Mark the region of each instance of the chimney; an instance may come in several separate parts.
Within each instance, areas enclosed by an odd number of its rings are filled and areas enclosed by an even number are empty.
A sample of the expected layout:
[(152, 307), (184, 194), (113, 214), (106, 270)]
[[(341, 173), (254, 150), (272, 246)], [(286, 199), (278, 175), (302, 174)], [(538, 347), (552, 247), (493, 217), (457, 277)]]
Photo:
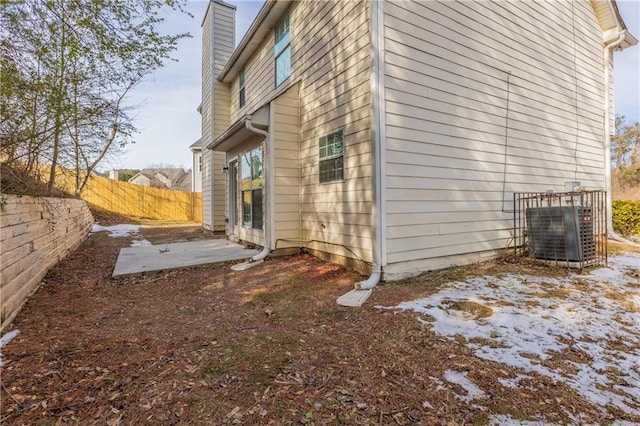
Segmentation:
[(225, 187), (225, 179), (220, 171), (226, 164), (226, 154), (221, 152), (214, 152), (206, 148), (214, 139), (225, 131), (230, 126), (230, 88), (228, 84), (220, 82), (217, 78), (234, 51), (235, 45), (235, 17), (236, 7), (219, 0), (210, 0), (202, 25), (202, 100), (199, 108), (202, 124), (201, 132), (202, 150), (202, 186), (203, 208), (202, 221), (204, 229), (214, 230), (225, 230), (225, 205), (224, 201)]

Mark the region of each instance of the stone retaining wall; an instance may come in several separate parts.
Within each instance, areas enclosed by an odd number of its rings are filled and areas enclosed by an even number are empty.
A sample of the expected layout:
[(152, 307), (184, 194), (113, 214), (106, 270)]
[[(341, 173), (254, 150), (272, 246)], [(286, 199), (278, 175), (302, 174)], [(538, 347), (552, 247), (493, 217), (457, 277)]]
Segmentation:
[(4, 329), (13, 319), (29, 296), (36, 290), (48, 270), (81, 244), (90, 232), (94, 219), (83, 200), (40, 197), (19, 196), (0, 194), (0, 332)]

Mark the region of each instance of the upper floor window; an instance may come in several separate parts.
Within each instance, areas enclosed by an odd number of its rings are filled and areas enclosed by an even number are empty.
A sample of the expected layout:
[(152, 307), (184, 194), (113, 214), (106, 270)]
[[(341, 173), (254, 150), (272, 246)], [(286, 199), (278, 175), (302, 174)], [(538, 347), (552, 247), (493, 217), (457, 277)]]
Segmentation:
[(242, 69), (239, 76), (239, 107), (242, 108), (245, 104), (245, 69)]
[(334, 181), (340, 181), (344, 179), (344, 139), (343, 130), (340, 130), (324, 136), (319, 139), (319, 182), (324, 183)]
[(274, 51), (275, 57), (275, 81), (277, 87), (288, 78), (291, 72), (291, 59), (290, 36), (290, 17), (288, 11), (287, 13), (276, 27), (274, 34), (274, 43), (275, 47)]

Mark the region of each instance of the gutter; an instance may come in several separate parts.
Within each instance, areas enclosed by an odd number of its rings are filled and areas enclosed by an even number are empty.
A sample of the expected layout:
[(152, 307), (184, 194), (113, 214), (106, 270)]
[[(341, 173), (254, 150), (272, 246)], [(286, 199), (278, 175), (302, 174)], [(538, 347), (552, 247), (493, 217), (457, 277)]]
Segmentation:
[(337, 303), (344, 306), (357, 307), (362, 306), (382, 277), (383, 268), (386, 264), (386, 203), (384, 197), (384, 174), (383, 170), (385, 162), (385, 122), (384, 99), (384, 21), (383, 2), (375, 0), (368, 1), (369, 9), (369, 14), (371, 45), (370, 51), (372, 68), (370, 86), (372, 99), (371, 120), (371, 131), (373, 147), (373, 175), (372, 236), (373, 240), (372, 255), (372, 273), (367, 279), (356, 283), (353, 290), (338, 298)]
[(630, 241), (617, 234), (613, 228), (612, 213), (612, 188), (611, 165), (611, 154), (610, 150), (611, 140), (611, 130), (610, 125), (611, 121), (610, 112), (610, 91), (611, 82), (610, 63), (612, 59), (613, 51), (620, 47), (624, 43), (628, 36), (630, 36), (629, 44), (633, 45), (638, 42), (624, 29), (618, 33), (617, 38), (606, 43), (604, 47), (604, 79), (605, 97), (604, 120), (605, 138), (604, 143), (605, 165), (604, 164), (605, 172), (606, 203), (607, 209), (606, 213), (607, 229), (608, 238), (616, 241), (635, 246), (640, 246), (640, 245)]
[(384, 84), (384, 21), (383, 2), (374, 0), (369, 2), (370, 11), (371, 33), (372, 75), (371, 83), (372, 99), (372, 116), (371, 123), (372, 131), (374, 175), (373, 190), (374, 195), (372, 212), (373, 216), (373, 236), (374, 240), (372, 273), (368, 279), (355, 284), (356, 289), (366, 290), (375, 287), (381, 279), (383, 267), (386, 263), (384, 258), (386, 253), (385, 247), (386, 235), (386, 204), (383, 199), (383, 170), (385, 162), (385, 137)]

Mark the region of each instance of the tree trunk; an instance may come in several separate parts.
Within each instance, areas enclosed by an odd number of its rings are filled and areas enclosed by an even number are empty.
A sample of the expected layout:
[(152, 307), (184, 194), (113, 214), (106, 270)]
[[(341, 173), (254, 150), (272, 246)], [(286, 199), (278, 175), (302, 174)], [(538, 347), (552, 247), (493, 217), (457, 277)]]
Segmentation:
[(55, 186), (56, 170), (58, 163), (58, 159), (60, 151), (60, 147), (63, 119), (63, 103), (65, 83), (65, 59), (66, 27), (62, 21), (61, 23), (60, 56), (60, 75), (55, 94), (55, 105), (54, 110), (55, 120), (53, 140), (53, 147), (51, 165), (47, 190), (51, 196)]

